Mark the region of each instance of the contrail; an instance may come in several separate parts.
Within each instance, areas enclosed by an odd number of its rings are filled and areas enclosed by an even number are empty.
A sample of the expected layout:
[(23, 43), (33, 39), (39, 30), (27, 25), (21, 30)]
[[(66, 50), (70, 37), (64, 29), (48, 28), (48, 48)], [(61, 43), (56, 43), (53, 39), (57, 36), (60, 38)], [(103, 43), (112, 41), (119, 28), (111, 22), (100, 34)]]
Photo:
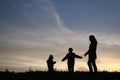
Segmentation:
[(62, 31), (65, 29), (64, 23), (60, 16), (59, 15), (57, 11), (57, 10), (52, 2), (52, 0), (50, 2), (51, 8), (53, 15), (55, 18), (55, 22), (57, 25), (57, 26), (59, 32), (59, 36), (58, 34), (59, 38), (60, 39), (58, 39), (60, 44), (60, 48), (62, 48), (63, 44), (63, 38), (61, 32)]

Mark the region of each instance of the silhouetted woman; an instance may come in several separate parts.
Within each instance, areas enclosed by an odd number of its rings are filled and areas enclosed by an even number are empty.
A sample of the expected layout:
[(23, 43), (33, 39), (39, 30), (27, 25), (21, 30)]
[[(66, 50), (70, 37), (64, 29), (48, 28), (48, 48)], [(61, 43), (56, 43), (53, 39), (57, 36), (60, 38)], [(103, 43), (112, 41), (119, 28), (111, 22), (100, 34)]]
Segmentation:
[(61, 60), (64, 61), (67, 59), (68, 59), (67, 64), (68, 64), (68, 68), (69, 72), (74, 72), (74, 68), (75, 58), (80, 58), (81, 60), (82, 57), (78, 55), (77, 55), (74, 53), (72, 48), (69, 48), (68, 51), (69, 51), (66, 56)]
[(54, 70), (54, 65), (56, 62), (57, 61), (53, 61), (53, 57), (54, 59), (53, 55), (50, 55), (47, 61), (48, 70), (49, 72), (53, 72)]
[[(97, 46), (97, 41), (94, 35), (90, 35), (89, 37), (90, 43), (91, 41), (89, 48), (89, 49), (84, 55), (84, 56), (88, 55), (88, 59), (89, 57), (88, 62), (88, 64), (87, 62), (89, 69), (90, 70), (88, 71), (93, 72), (93, 70), (94, 68), (94, 72), (97, 72), (96, 60), (97, 58), (96, 52)], [(93, 68), (92, 68), (92, 67), (93, 67)]]

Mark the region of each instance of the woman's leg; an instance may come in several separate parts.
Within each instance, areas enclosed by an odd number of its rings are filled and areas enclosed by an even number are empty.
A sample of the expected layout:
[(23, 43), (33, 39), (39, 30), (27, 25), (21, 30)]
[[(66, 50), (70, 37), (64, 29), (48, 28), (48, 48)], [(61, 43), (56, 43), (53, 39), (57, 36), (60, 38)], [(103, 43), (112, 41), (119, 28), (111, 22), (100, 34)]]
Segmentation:
[(92, 64), (91, 60), (88, 60), (87, 65), (88, 63), (89, 71), (92, 72), (93, 72), (92, 67), (92, 66), (91, 62)]
[(93, 67), (95, 72), (97, 72), (97, 68), (95, 58), (92, 62)]

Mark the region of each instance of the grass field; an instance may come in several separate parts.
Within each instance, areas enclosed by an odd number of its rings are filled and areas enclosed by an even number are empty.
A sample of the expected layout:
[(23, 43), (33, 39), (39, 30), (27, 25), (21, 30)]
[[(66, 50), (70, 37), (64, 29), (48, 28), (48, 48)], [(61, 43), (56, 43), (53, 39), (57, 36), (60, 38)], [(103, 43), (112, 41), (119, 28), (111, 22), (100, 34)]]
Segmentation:
[(56, 72), (52, 73), (46, 72), (36, 71), (38, 72), (26, 72), (22, 73), (21, 71), (21, 73), (7, 72), (0, 72), (0, 80), (120, 80), (120, 72), (100, 72), (96, 73), (84, 72), (76, 72), (72, 73), (66, 72)]

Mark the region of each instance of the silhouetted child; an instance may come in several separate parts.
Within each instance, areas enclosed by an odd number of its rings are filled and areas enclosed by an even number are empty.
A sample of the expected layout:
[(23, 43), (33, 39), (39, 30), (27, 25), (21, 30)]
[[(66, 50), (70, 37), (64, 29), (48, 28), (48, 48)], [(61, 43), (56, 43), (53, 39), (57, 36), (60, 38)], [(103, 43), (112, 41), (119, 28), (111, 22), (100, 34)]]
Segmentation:
[(64, 61), (67, 59), (68, 59), (67, 63), (69, 72), (74, 72), (74, 68), (75, 58), (79, 58), (82, 59), (82, 57), (78, 55), (77, 56), (74, 52), (73, 54), (73, 50), (74, 49), (70, 48), (67, 50), (69, 51), (66, 56), (61, 60)]
[(57, 62), (52, 60), (54, 59), (53, 55), (50, 55), (47, 61), (48, 70), (49, 72), (53, 72), (54, 70), (54, 64)]

